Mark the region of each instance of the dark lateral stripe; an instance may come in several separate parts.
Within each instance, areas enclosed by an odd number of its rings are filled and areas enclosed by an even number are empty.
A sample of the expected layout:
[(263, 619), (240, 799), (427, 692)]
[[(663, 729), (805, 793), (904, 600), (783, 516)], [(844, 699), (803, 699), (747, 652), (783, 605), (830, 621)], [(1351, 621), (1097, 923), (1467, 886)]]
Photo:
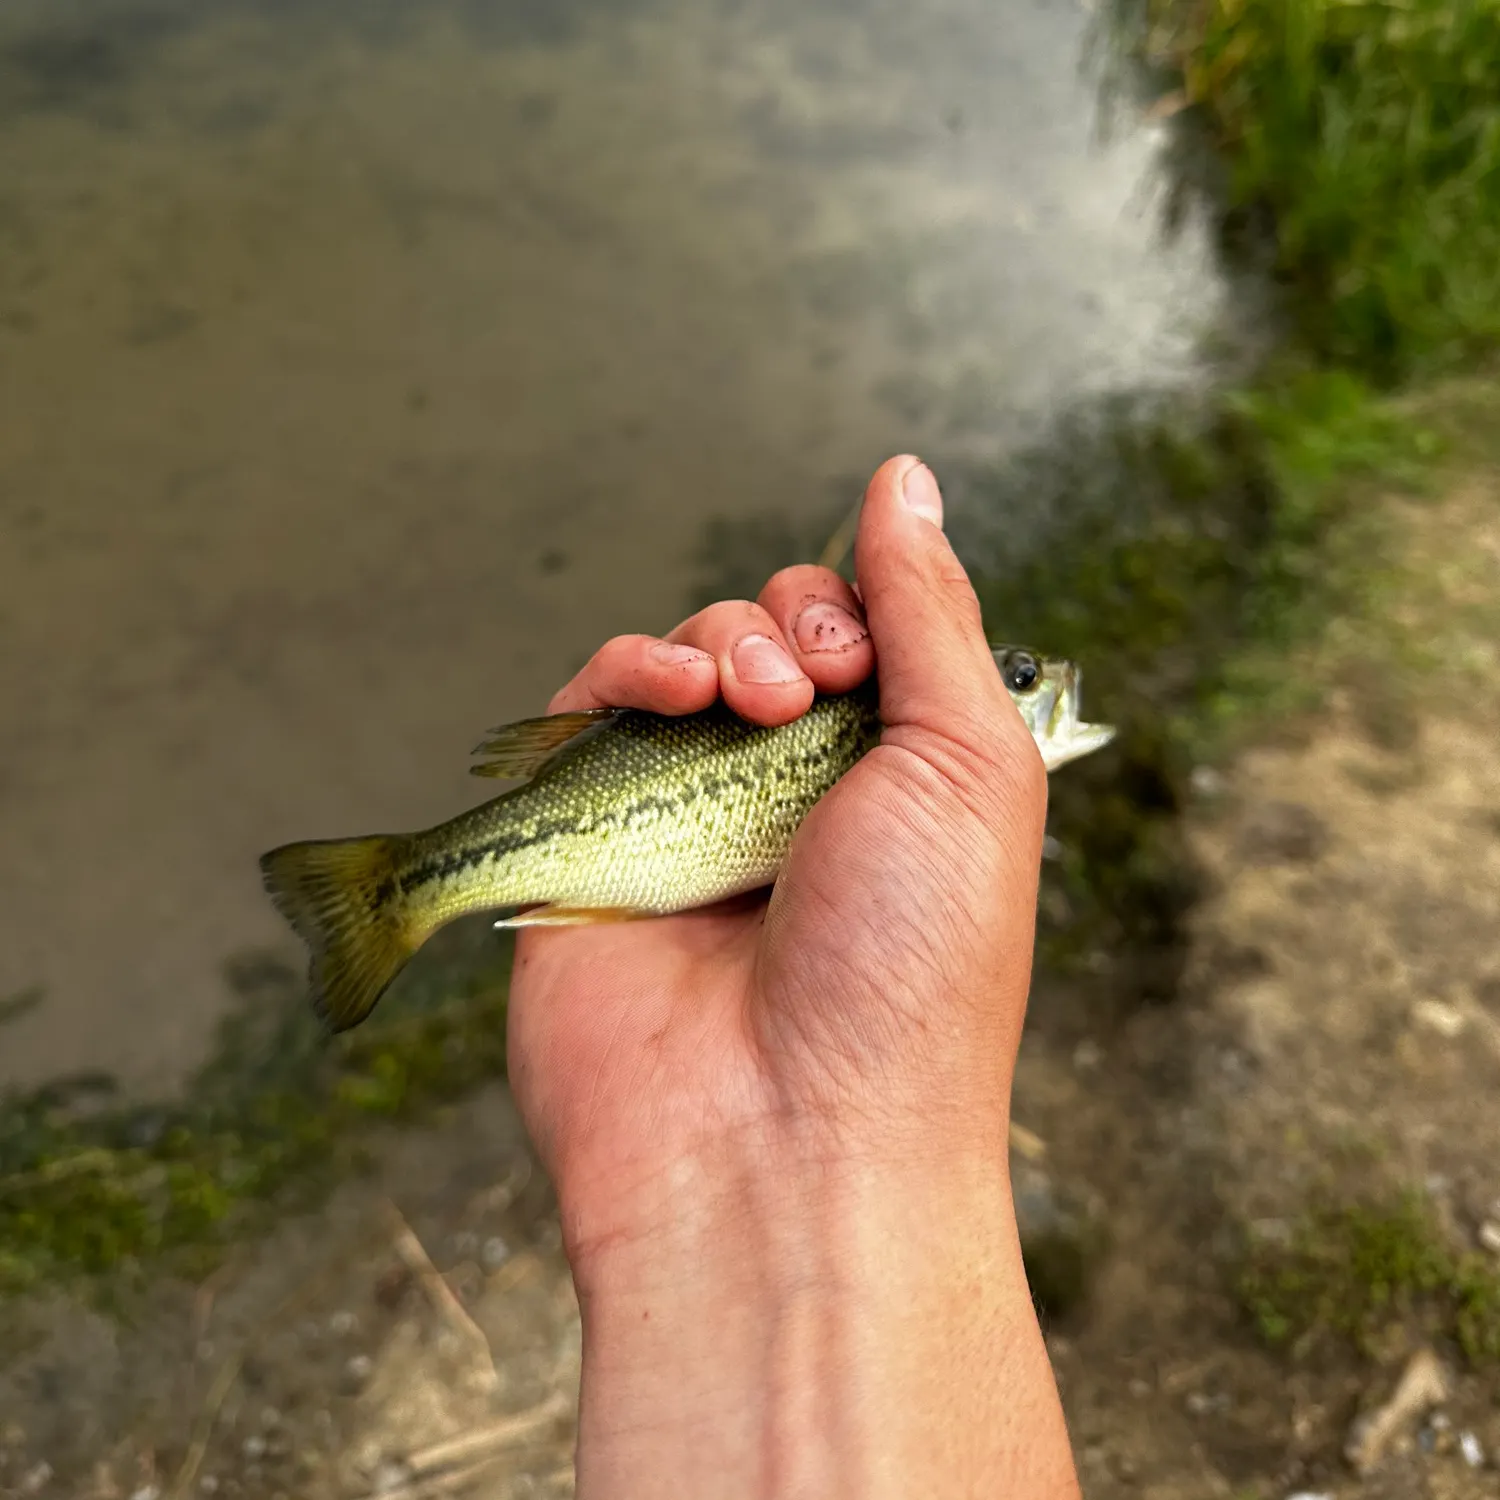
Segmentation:
[(745, 773), (734, 773), (687, 785), (679, 798), (655, 795), (645, 796), (625, 807), (578, 815), (528, 818), (512, 832), (502, 830), (483, 844), (432, 856), (402, 872), (402, 886), (407, 890), (435, 882), (449, 881), (487, 863), (545, 843), (561, 835), (597, 832), (618, 826), (625, 829), (639, 817), (655, 812), (674, 814), (700, 798), (716, 796), (732, 788), (755, 791), (763, 788), (773, 772), (778, 780), (788, 779), (797, 769), (817, 767), (836, 757), (848, 758), (861, 738), (858, 726), (853, 726), (836, 739), (813, 747), (756, 776)]

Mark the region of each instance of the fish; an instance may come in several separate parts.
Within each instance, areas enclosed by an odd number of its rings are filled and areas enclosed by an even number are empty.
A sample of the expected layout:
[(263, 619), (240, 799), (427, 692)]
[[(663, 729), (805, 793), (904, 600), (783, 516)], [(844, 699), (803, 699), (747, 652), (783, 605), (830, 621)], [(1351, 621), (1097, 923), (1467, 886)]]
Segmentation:
[[(688, 911), (772, 885), (801, 822), (818, 800), (880, 740), (877, 677), (847, 694), (817, 696), (807, 712), (786, 726), (754, 726), (720, 702), (701, 712), (676, 717), (629, 709), (602, 708), (522, 720), (491, 730), (475, 750), (477, 777), (518, 779), (521, 784), (437, 826), (420, 832), (293, 842), (268, 851), (259, 861), (265, 892), (309, 952), (308, 986), (314, 1010), (334, 1033), (360, 1025), (423, 943), (450, 921), (479, 912), (506, 911), (497, 929), (629, 921)], [(1050, 772), (1109, 743), (1115, 730), (1079, 718), (1081, 673), (1073, 662), (1046, 658), (1024, 647), (994, 646), (995, 663)]]

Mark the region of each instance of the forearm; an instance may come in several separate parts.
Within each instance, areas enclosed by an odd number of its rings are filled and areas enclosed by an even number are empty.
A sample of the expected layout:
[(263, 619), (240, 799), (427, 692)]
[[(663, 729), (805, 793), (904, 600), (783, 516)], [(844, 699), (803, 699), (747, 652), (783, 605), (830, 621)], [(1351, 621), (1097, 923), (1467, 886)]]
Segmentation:
[(584, 1252), (577, 1263), (584, 1320), (584, 1367), (578, 1462), (579, 1500), (641, 1500), (654, 1496), (907, 1499), (913, 1494), (1070, 1500), (1078, 1490), (1056, 1388), (1026, 1286), (1007, 1186), (993, 1164), (945, 1162), (940, 1168), (844, 1167), (837, 1171), (768, 1173), (761, 1162), (736, 1173), (721, 1160), (684, 1169), (682, 1182), (655, 1184), (659, 1209), (649, 1234)]

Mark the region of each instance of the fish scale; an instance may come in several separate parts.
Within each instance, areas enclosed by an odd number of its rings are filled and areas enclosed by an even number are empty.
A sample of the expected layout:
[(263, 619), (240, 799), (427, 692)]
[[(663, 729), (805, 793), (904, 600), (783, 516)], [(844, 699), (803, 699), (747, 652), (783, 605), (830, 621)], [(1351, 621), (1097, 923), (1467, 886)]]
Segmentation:
[[(288, 844), (263, 855), (260, 868), (269, 896), (310, 950), (310, 990), (315, 1007), (335, 1031), (359, 1024), (421, 944), (450, 920), (478, 911), (520, 908), (496, 926), (567, 925), (658, 916), (696, 908), (773, 883), (806, 813), (881, 737), (877, 684), (874, 678), (847, 695), (821, 696), (793, 723), (769, 728), (750, 724), (721, 703), (681, 718), (612, 708), (545, 717), (501, 727), (479, 749), (491, 758), (475, 774), (518, 778), (523, 784), (430, 830)], [(1071, 663), (1045, 660), (1017, 647), (996, 647), (995, 662), (1050, 771), (1107, 743), (1114, 731), (1078, 720), (1079, 673)]]
[(869, 688), (847, 696), (821, 698), (795, 723), (774, 730), (748, 724), (722, 705), (681, 721), (630, 711), (531, 782), (414, 840), (414, 865), (399, 877), (407, 898), (447, 917), (472, 909), (478, 883), (489, 907), (545, 903), (576, 909), (608, 909), (663, 914), (722, 899), (770, 882), (805, 814), (879, 738), (876, 694)]

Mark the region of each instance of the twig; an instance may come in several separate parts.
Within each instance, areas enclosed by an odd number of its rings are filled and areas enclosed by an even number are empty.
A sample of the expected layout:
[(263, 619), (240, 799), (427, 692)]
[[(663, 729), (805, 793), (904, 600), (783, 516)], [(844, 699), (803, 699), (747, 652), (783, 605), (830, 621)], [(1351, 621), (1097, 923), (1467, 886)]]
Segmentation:
[(856, 535), (863, 502), (862, 498), (854, 504), (830, 538), (818, 560), (818, 565), (836, 572), (843, 566)]
[(533, 1173), (532, 1163), (528, 1157), (522, 1156), (507, 1174), (505, 1180), (485, 1189), (475, 1196), (466, 1209), (466, 1218), (478, 1218), (489, 1213), (499, 1213), (509, 1209), (529, 1183)]
[(545, 1400), (529, 1410), (509, 1415), (487, 1425), (433, 1445), (408, 1456), (407, 1463), (415, 1478), (420, 1479), (483, 1455), (491, 1459), (501, 1450), (527, 1440), (542, 1428), (566, 1415), (572, 1405), (563, 1393), (555, 1392)]
[(1047, 1148), (1044, 1140), (1026, 1127), (1014, 1121), (1009, 1126), (1009, 1144), (1023, 1158), (1034, 1163), (1040, 1161), (1046, 1156)]
[[(241, 1352), (227, 1360), (221, 1367), (201, 1410), (189, 1448), (168, 1492), (168, 1500), (181, 1500), (191, 1486), (203, 1461), (217, 1418), (249, 1351), (259, 1340), (252, 1338)], [(307, 1303), (324, 1287), (335, 1269), (335, 1262), (331, 1256), (321, 1268), (281, 1302), (260, 1325), (263, 1333), (280, 1324), (281, 1320)]]
[(198, 1417), (190, 1445), (169, 1492), (169, 1500), (180, 1500), (192, 1486), (206, 1453), (218, 1415), (239, 1373), (244, 1354), (236, 1354), (222, 1364)]
[(393, 1224), (393, 1248), (403, 1263), (421, 1283), (434, 1309), (473, 1350), (479, 1361), (479, 1381), (490, 1393), (498, 1389), (499, 1381), (489, 1343), (433, 1263), (419, 1240), (395, 1205), (387, 1200), (387, 1210)]
[(194, 1295), (194, 1347), (206, 1337), (214, 1308), (219, 1287), (228, 1281), (238, 1267), (233, 1259), (228, 1259), (211, 1272), (197, 1288)]
[(371, 1492), (371, 1500), (378, 1494), (380, 1500), (432, 1500), (436, 1497), (453, 1493), (480, 1478), (493, 1467), (498, 1455), (492, 1455), (464, 1468), (422, 1479), (391, 1489)]

